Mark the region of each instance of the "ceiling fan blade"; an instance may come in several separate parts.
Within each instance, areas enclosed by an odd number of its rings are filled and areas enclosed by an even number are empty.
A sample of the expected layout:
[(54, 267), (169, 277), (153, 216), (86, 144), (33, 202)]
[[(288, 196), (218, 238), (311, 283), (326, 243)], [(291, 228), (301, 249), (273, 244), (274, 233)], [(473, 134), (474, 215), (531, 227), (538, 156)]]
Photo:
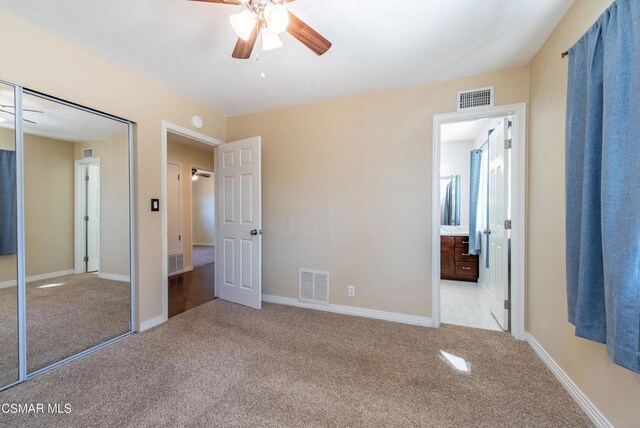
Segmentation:
[(196, 173), (196, 175), (204, 178), (210, 178), (211, 176), (210, 174), (206, 173)]
[[(5, 113), (10, 115), (15, 116), (15, 113), (13, 112), (2, 109), (0, 109), (0, 112)], [(29, 123), (36, 125), (37, 125), (37, 122), (32, 121), (25, 118), (23, 118), (23, 121)]]
[(297, 39), (319, 56), (325, 54), (331, 47), (333, 44), (289, 11), (290, 21), (287, 32)]
[(253, 49), (263, 25), (263, 21), (259, 20), (253, 30), (248, 40), (246, 41), (241, 38), (238, 38), (236, 45), (232, 54), (232, 57), (238, 59), (249, 59), (251, 55)]
[[(23, 108), (23, 111), (27, 112), (38, 113), (42, 114), (45, 112), (38, 110), (31, 109), (25, 108)], [(7, 105), (0, 105), (0, 108), (7, 108), (14, 109), (15, 111), (15, 106)]]

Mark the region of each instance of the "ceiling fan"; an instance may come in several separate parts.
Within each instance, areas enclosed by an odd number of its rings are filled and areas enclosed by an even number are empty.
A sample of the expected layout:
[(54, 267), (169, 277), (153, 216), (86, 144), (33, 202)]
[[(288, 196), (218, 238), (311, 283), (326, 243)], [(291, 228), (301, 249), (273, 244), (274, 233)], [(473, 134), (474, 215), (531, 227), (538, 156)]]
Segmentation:
[(283, 46), (278, 34), (286, 31), (318, 55), (322, 55), (328, 51), (333, 44), (293, 14), (287, 10), (284, 4), (295, 0), (189, 0), (202, 2), (244, 6), (247, 9), (230, 17), (231, 26), (239, 37), (231, 57), (239, 59), (249, 59), (259, 35), (262, 34), (264, 51), (274, 49)]
[(193, 168), (192, 169), (192, 181), (196, 181), (201, 177), (206, 178), (210, 178), (211, 176), (211, 174), (209, 173), (203, 172), (197, 169)]
[[(0, 105), (0, 112), (15, 116), (15, 112), (14, 111), (10, 111), (7, 109), (11, 109), (15, 110), (15, 106), (7, 105)], [(27, 112), (43, 114), (45, 112), (41, 111), (32, 109), (23, 108), (23, 112)], [(23, 121), (32, 124), (37, 125), (37, 122), (23, 118)]]

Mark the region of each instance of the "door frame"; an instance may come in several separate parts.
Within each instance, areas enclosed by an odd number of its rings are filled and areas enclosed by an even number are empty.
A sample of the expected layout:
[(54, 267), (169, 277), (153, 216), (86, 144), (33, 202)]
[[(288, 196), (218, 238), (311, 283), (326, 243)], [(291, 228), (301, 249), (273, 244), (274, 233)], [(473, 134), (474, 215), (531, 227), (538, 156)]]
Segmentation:
[[(84, 181), (81, 172), (82, 167), (89, 165), (97, 165), (100, 169), (100, 158), (88, 158), (75, 161), (75, 202), (75, 213), (74, 266), (75, 274), (86, 273), (86, 267), (84, 260), (84, 255), (86, 255), (86, 227), (84, 219), (87, 201), (86, 198), (86, 192), (82, 191), (86, 188), (86, 181)], [(103, 191), (100, 188), (100, 193)]]
[[(211, 146), (216, 147), (226, 142), (213, 137), (209, 136), (175, 124), (167, 121), (163, 120), (161, 126), (162, 131), (161, 146), (161, 151), (162, 191), (160, 205), (162, 228), (161, 236), (162, 248), (162, 322), (168, 321), (168, 240), (167, 235), (168, 229), (167, 206), (167, 160), (168, 132), (178, 134)], [(218, 218), (218, 206), (216, 198), (215, 208), (216, 222)], [(217, 280), (214, 284), (215, 290), (214, 292), (217, 297)], [(216, 242), (219, 241), (216, 236)], [(216, 226), (216, 234), (218, 229)]]
[(441, 320), (440, 281), (440, 193), (441, 125), (451, 123), (493, 117), (513, 115), (513, 141), (511, 157), (512, 184), (511, 189), (512, 224), (511, 237), (511, 271), (510, 275), (511, 291), (511, 335), (517, 340), (525, 340), (525, 276), (526, 262), (525, 258), (526, 230), (526, 183), (527, 165), (526, 161), (527, 143), (526, 137), (527, 123), (527, 107), (525, 103), (475, 109), (473, 111), (438, 114), (433, 116), (432, 173), (432, 213), (431, 217), (432, 235), (432, 253), (431, 262), (432, 284), (432, 327), (439, 328)]

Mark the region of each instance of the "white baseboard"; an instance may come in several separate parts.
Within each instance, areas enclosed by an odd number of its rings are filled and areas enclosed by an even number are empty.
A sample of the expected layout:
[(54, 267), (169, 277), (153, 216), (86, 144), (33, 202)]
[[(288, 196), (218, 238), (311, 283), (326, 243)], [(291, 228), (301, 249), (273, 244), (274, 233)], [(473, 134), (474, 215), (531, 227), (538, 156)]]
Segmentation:
[[(26, 283), (28, 283), (43, 280), (51, 279), (75, 274), (75, 269), (68, 270), (48, 273), (44, 274), (35, 275), (26, 277)], [(0, 282), (0, 289), (4, 288), (15, 287), (17, 284), (17, 280), (10, 280), (8, 281)]]
[(394, 322), (429, 327), (433, 326), (431, 318), (377, 310), (348, 306), (331, 304), (327, 305), (318, 305), (299, 301), (297, 299), (271, 295), (263, 294), (262, 299), (263, 302), (279, 304), (304, 308), (342, 314), (376, 319)]
[(564, 371), (553, 359), (535, 338), (527, 332), (525, 332), (526, 340), (535, 352), (564, 387), (586, 414), (596, 427), (609, 428), (613, 428), (613, 426), (608, 420), (579, 388)]
[(209, 246), (214, 247), (215, 245), (215, 243), (193, 243), (193, 246)]
[(169, 277), (171, 277), (185, 273), (192, 271), (193, 271), (193, 267), (191, 266), (185, 266), (184, 269), (173, 272), (169, 274)]
[(143, 332), (150, 329), (160, 325), (164, 323), (165, 321), (163, 315), (159, 315), (149, 320), (145, 321), (140, 324), (139, 332)]
[(130, 281), (130, 276), (126, 275), (113, 274), (101, 272), (98, 272), (98, 277), (102, 279), (129, 283)]

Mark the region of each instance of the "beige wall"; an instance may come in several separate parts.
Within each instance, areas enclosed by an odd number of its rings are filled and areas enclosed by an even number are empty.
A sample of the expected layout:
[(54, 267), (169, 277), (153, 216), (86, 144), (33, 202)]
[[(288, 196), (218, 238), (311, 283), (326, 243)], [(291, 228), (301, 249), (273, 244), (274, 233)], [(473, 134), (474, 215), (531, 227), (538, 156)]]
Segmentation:
[[(24, 138), (25, 186), (25, 228), (26, 275), (31, 276), (71, 270), (74, 268), (74, 232), (73, 228), (74, 210), (74, 191), (73, 186), (74, 172), (73, 143), (26, 134)], [(16, 257), (12, 256), (0, 256), (0, 282), (16, 280)], [(0, 148), (15, 150), (13, 130), (0, 129)]]
[(192, 189), (191, 172), (191, 168), (200, 168), (212, 171), (214, 170), (214, 152), (174, 142), (170, 133), (167, 148), (167, 162), (176, 163), (181, 166), (181, 179), (180, 183), (181, 201), (181, 215), (182, 231), (181, 229), (184, 258), (184, 268), (189, 270), (193, 267), (192, 258), (192, 218), (191, 211), (192, 207), (191, 202)]
[(215, 176), (209, 178), (202, 178), (192, 183), (193, 199), (193, 244), (196, 245), (200, 244), (207, 245), (215, 244)]
[(130, 276), (129, 235), (129, 178), (127, 173), (128, 167), (128, 142), (127, 127), (123, 124), (123, 136), (100, 141), (75, 144), (75, 160), (83, 160), (83, 148), (93, 148), (93, 158), (100, 158), (100, 273), (105, 274), (123, 276)]
[(23, 85), (32, 89), (125, 118), (136, 122), (136, 160), (137, 208), (136, 219), (137, 237), (138, 323), (160, 316), (162, 311), (161, 226), (161, 215), (157, 212), (149, 212), (150, 198), (159, 198), (161, 194), (161, 121), (166, 120), (191, 129), (190, 119), (194, 114), (203, 117), (205, 125), (199, 132), (224, 140), (226, 136), (226, 120), (207, 108), (92, 54), (52, 34), (46, 32), (4, 11), (0, 11), (0, 39), (12, 41), (4, 44), (0, 52), (0, 79)]
[[(431, 164), (433, 115), (455, 111), (457, 90), (496, 85), (496, 105), (528, 102), (528, 66), (451, 81), (342, 99), (282, 110), (230, 118), (227, 123), (229, 141), (260, 135), (263, 142), (263, 293), (297, 298), (298, 267), (327, 270), (331, 273), (331, 303), (423, 316), (431, 316), (431, 226)], [(347, 298), (346, 285), (356, 286), (356, 298)]]
[(528, 247), (527, 282), (528, 286), (527, 305), (529, 331), (614, 425), (622, 427), (638, 426), (640, 418), (640, 376), (613, 364), (608, 359), (605, 346), (575, 337), (573, 327), (567, 321), (567, 309), (565, 271), (564, 142), (568, 60), (560, 58), (560, 54), (575, 43), (611, 2), (607, 0), (578, 0), (570, 10), (531, 63), (530, 116)]

